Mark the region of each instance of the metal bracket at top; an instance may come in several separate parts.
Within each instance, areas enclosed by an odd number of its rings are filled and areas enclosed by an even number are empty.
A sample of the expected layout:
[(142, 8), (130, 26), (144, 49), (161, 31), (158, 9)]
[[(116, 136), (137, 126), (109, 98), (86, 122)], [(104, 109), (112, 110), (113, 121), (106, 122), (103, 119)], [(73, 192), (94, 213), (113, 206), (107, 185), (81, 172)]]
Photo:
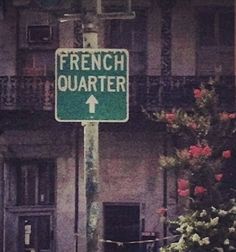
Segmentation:
[(126, 1), (125, 8), (126, 6), (126, 10), (124, 11), (119, 11), (103, 12), (102, 0), (96, 0), (96, 5), (97, 17), (101, 19), (134, 19), (135, 17), (135, 13), (136, 12), (132, 11), (132, 0), (124, 0)]
[(97, 17), (101, 19), (111, 20), (114, 19), (134, 19), (135, 17), (136, 16), (134, 11), (128, 13), (122, 12), (115, 12), (105, 13), (97, 14)]

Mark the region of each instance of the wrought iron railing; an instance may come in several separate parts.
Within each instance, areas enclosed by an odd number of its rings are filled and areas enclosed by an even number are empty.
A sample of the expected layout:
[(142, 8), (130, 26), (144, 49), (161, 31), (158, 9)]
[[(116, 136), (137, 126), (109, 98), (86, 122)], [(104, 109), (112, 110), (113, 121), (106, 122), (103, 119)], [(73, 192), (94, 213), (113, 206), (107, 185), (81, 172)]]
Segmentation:
[[(199, 87), (201, 83), (208, 83), (212, 81), (212, 77), (208, 76), (173, 76), (168, 79), (163, 78), (159, 76), (130, 76), (130, 105), (136, 107), (143, 106), (145, 109), (153, 111), (158, 110), (162, 108), (183, 107), (188, 108), (192, 106), (194, 102), (193, 89)], [(234, 110), (235, 106), (235, 76), (221, 76), (216, 86), (216, 90), (219, 96), (220, 106), (220, 110)]]
[(54, 105), (54, 78), (52, 77), (36, 76), (38, 77), (20, 76), (0, 76), (0, 110), (52, 110)]
[[(194, 101), (193, 94), (193, 89), (199, 86), (203, 82), (208, 82), (211, 77), (183, 76), (173, 76), (169, 79), (165, 79), (158, 76), (130, 76), (130, 104), (131, 110), (143, 107), (148, 110), (153, 111), (165, 107), (170, 108), (174, 106), (177, 107), (187, 107), (192, 106)], [(0, 110), (53, 110), (54, 106), (54, 77), (36, 76), (37, 77), (21, 76), (0, 76)], [(235, 106), (235, 76), (222, 76), (216, 88), (218, 92), (222, 110), (234, 110)]]

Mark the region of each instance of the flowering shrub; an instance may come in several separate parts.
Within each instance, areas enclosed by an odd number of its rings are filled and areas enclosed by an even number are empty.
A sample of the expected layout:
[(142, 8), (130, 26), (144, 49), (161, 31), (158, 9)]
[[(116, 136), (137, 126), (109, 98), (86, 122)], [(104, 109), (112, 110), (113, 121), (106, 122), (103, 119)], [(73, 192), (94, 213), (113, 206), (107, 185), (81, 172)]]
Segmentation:
[(217, 103), (217, 97), (214, 88), (210, 89), (205, 88), (204, 85), (201, 85), (199, 89), (194, 89), (194, 96), (196, 100), (196, 103), (199, 108), (208, 110), (215, 106)]
[(166, 123), (169, 131), (174, 133), (177, 132), (182, 129), (193, 131), (198, 133), (199, 134), (206, 135), (209, 129), (210, 125), (210, 117), (208, 116), (189, 114), (185, 112), (185, 111), (181, 109), (177, 109), (177, 110), (174, 109), (170, 112), (162, 111), (153, 113), (153, 117), (152, 119), (162, 122)]
[(165, 248), (161, 248), (161, 252), (184, 252), (189, 251), (193, 252), (197, 251), (206, 252), (216, 251), (217, 252), (236, 251), (236, 205), (235, 200), (231, 200), (227, 206), (222, 206), (218, 208), (212, 207), (209, 209), (204, 209), (200, 211), (199, 210), (192, 213), (184, 216), (180, 216), (175, 222), (171, 222), (171, 224), (177, 227), (176, 231), (181, 235), (178, 241), (171, 244)]
[[(173, 135), (178, 135), (182, 137), (188, 137), (190, 143), (184, 148), (178, 149), (171, 155), (160, 155), (159, 163), (161, 168), (166, 169), (175, 169), (177, 174), (188, 174), (189, 178), (189, 184), (188, 188), (182, 189), (178, 186), (177, 190), (179, 197), (191, 197), (193, 205), (195, 210), (198, 203), (200, 208), (204, 207), (203, 202), (209, 206), (215, 202), (218, 202), (219, 195), (218, 191), (219, 185), (223, 179), (222, 167), (224, 167), (224, 162), (225, 162), (232, 157), (232, 151), (226, 147), (219, 148), (222, 140), (221, 136), (225, 136), (224, 128), (233, 125), (234, 119), (236, 119), (236, 113), (220, 112), (217, 111), (217, 103), (218, 99), (215, 90), (214, 85), (202, 85), (198, 88), (193, 90), (193, 95), (195, 99), (195, 103), (196, 107), (191, 109), (188, 111), (172, 109), (171, 111), (163, 111), (153, 114), (154, 118), (158, 121), (166, 123), (168, 131)], [(218, 138), (219, 142), (215, 144)], [(219, 125), (219, 130), (217, 130)]]
[[(160, 167), (164, 169), (174, 169), (178, 178), (177, 185), (177, 192), (180, 199), (179, 203), (184, 211), (186, 207), (193, 212), (184, 216), (180, 216), (177, 221), (172, 223), (178, 226), (177, 230), (180, 235), (179, 241), (173, 243), (160, 251), (165, 252), (205, 252), (216, 251), (221, 252), (236, 251), (236, 205), (233, 199), (228, 206), (218, 206), (223, 202), (227, 202), (227, 197), (221, 195), (220, 186), (224, 184), (225, 177), (223, 173), (226, 164), (233, 164), (230, 160), (234, 153), (231, 149), (232, 143), (226, 142), (226, 138), (231, 141), (235, 137), (236, 129), (236, 113), (223, 111), (219, 112), (218, 100), (213, 83), (203, 85), (193, 90), (193, 95), (195, 99), (195, 106), (186, 111), (179, 109), (175, 109), (153, 113), (151, 117), (156, 121), (165, 123), (167, 127), (167, 131), (171, 136), (176, 148), (170, 155), (161, 155), (159, 161)], [(177, 148), (177, 139), (181, 139), (181, 147)], [(167, 213), (164, 217), (166, 221)]]
[[(159, 159), (159, 163), (162, 168), (173, 169), (185, 169), (183, 168), (191, 169), (190, 165), (191, 166), (194, 164), (202, 162), (206, 162), (205, 160), (212, 156), (212, 148), (207, 145), (199, 144), (197, 145), (191, 145), (188, 149), (186, 148), (181, 150), (177, 150), (176, 153), (170, 156), (160, 155)], [(225, 158), (225, 156), (229, 157), (229, 153), (228, 152), (224, 154), (222, 154)], [(208, 159), (207, 162), (211, 162)]]
[(190, 158), (191, 157), (195, 158), (202, 157), (208, 157), (212, 155), (212, 149), (207, 145), (204, 146), (200, 145), (191, 145), (189, 149)]

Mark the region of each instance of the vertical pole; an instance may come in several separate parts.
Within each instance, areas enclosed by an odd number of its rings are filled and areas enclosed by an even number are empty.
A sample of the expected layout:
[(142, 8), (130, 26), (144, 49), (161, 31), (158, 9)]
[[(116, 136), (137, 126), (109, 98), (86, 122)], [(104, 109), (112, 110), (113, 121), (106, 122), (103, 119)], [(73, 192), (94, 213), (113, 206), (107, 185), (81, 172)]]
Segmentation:
[[(235, 106), (236, 104), (236, 78), (234, 78), (234, 92), (233, 90), (234, 94), (234, 99), (233, 106)], [(234, 18), (234, 49), (236, 46), (236, 18)], [(234, 75), (236, 75), (236, 50), (234, 50)], [(234, 13), (236, 13), (236, 1), (234, 4)]]
[[(97, 252), (99, 247), (98, 240), (98, 234), (99, 208), (99, 200), (98, 196), (99, 188), (99, 182), (98, 178), (99, 174), (98, 169), (99, 169), (98, 144), (99, 127), (97, 122), (87, 122), (83, 123), (84, 129), (84, 163), (85, 173), (86, 200), (87, 220), (86, 230), (87, 242), (87, 252)], [(83, 46), (85, 48), (96, 48), (98, 45), (96, 19), (95, 15), (87, 14), (84, 19)]]
[[(168, 199), (167, 201), (168, 186), (167, 169), (164, 169), (163, 172), (163, 206), (166, 210), (168, 207)], [(164, 155), (167, 155), (167, 145), (168, 137), (166, 133), (164, 135)], [(163, 237), (166, 237), (167, 235), (167, 223), (168, 222), (164, 221), (163, 226)], [(163, 240), (163, 245), (165, 246), (167, 245), (167, 241), (165, 240)], [(164, 217), (167, 218), (167, 212), (165, 212)]]
[[(172, 19), (172, 9), (175, 4), (176, 0), (159, 0), (159, 4), (161, 9), (161, 84), (166, 86), (170, 86), (171, 84), (171, 45), (172, 35), (171, 31)], [(168, 207), (168, 196), (167, 198), (168, 190), (168, 175), (166, 170), (164, 168), (163, 175), (163, 207), (166, 208)], [(163, 237), (167, 236), (167, 226), (166, 221), (163, 225)], [(167, 240), (163, 240), (163, 245), (167, 244)], [(166, 139), (164, 143), (165, 144), (164, 149), (166, 149)], [(162, 102), (164, 102), (163, 98), (161, 97)], [(167, 217), (167, 213), (165, 213), (165, 217)]]
[(5, 213), (4, 204), (4, 192), (5, 188), (4, 183), (4, 169), (5, 157), (7, 153), (7, 147), (4, 145), (3, 144), (0, 148), (0, 228), (0, 252), (5, 251), (4, 248), (5, 244), (4, 239), (4, 232), (5, 234), (4, 225), (4, 211)]
[(3, 246), (4, 228), (3, 230), (4, 222), (4, 157), (3, 152), (0, 152), (0, 228), (0, 251), (3, 251)]
[(79, 174), (79, 143), (80, 139), (78, 138), (80, 137), (79, 132), (79, 127), (76, 123), (75, 130), (75, 216), (74, 231), (75, 235), (76, 233), (75, 240), (75, 252), (78, 252), (78, 241), (79, 223)]

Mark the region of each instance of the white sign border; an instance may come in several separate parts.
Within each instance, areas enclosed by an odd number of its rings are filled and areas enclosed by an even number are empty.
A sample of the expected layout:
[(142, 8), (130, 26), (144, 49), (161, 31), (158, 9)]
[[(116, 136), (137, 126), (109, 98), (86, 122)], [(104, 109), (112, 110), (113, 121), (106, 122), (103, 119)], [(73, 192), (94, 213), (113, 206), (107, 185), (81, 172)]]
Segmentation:
[[(113, 48), (115, 49), (109, 48), (58, 48), (55, 52), (55, 79), (54, 84), (55, 82), (55, 101), (54, 110), (55, 118), (57, 122), (72, 122), (70, 123), (77, 122), (93, 122), (122, 123), (127, 122), (129, 119), (129, 51), (126, 49), (121, 49)], [(91, 52), (89, 53), (95, 52), (122, 52), (126, 54), (127, 58), (127, 72), (126, 76), (127, 80), (127, 89), (126, 108), (126, 118), (122, 120), (97, 120), (99, 119), (93, 120), (94, 119), (88, 120), (83, 120), (79, 119), (73, 120), (65, 120), (58, 118), (57, 103), (57, 95), (58, 97), (57, 89), (57, 76), (58, 78), (57, 67), (58, 64), (57, 59), (57, 55), (61, 52)]]

